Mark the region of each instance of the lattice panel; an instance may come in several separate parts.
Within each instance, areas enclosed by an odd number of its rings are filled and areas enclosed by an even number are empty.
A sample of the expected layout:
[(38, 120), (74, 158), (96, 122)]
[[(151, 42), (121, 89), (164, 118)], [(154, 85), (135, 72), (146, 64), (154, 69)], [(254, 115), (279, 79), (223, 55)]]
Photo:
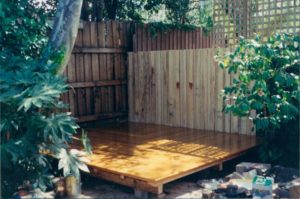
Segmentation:
[(237, 43), (239, 36), (251, 37), (256, 33), (263, 36), (265, 38), (276, 32), (300, 33), (300, 0), (215, 0), (214, 9), (214, 19), (215, 41), (215, 46), (225, 47), (233, 45)]

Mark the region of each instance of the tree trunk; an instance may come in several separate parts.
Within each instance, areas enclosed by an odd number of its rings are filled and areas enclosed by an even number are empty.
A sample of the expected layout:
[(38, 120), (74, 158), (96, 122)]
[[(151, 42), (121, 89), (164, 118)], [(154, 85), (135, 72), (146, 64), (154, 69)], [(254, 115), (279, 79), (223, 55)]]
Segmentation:
[(54, 21), (50, 38), (48, 44), (48, 48), (51, 52), (55, 52), (61, 50), (64, 52), (63, 59), (59, 65), (54, 71), (58, 74), (62, 74), (66, 67), (70, 57), (76, 38), (78, 31), (80, 16), (82, 5), (83, 0), (59, 0), (57, 11)]

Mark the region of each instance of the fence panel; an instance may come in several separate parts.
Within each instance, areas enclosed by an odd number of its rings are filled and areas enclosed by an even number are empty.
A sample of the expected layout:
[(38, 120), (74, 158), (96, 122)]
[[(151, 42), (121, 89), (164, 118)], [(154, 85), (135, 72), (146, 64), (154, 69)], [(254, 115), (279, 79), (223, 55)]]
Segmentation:
[(64, 74), (71, 88), (66, 94), (62, 95), (62, 99), (70, 105), (70, 110), (73, 116), (77, 117), (81, 122), (107, 118), (123, 116), (126, 116), (128, 111), (127, 98), (127, 50), (132, 47), (130, 29), (131, 23), (116, 21), (107, 21), (103, 22), (83, 22), (83, 28), (79, 29), (76, 41), (70, 61)]
[(204, 32), (201, 28), (197, 28), (193, 30), (180, 30), (174, 29), (163, 31), (157, 30), (154, 36), (151, 32), (151, 25), (147, 24), (135, 24), (135, 28), (133, 38), (133, 52), (144, 51), (170, 50), (186, 49), (209, 48), (213, 46), (213, 32), (204, 33)]
[(222, 113), (223, 104), (219, 94), (222, 89), (232, 81), (233, 77), (227, 74), (224, 70), (220, 69), (214, 61), (215, 49), (198, 49), (194, 50), (177, 50), (165, 51), (145, 52), (129, 53), (129, 80), (128, 91), (130, 96), (129, 101), (129, 121), (161, 124), (175, 126), (226, 132), (238, 132), (244, 134), (251, 134), (251, 122), (247, 119), (239, 119), (230, 115)]

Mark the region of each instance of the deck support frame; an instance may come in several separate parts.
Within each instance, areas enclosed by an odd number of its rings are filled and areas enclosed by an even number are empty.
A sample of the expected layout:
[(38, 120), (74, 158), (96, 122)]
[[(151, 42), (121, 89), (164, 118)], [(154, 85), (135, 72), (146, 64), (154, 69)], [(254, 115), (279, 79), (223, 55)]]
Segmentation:
[(163, 193), (163, 184), (152, 184), (145, 181), (140, 180), (125, 176), (118, 174), (116, 174), (106, 171), (99, 170), (95, 168), (90, 168), (91, 173), (89, 174), (92, 176), (100, 178), (120, 184), (130, 187), (134, 188), (135, 192), (137, 191), (138, 193), (140, 192), (144, 194), (143, 192), (149, 193), (153, 193), (158, 195)]

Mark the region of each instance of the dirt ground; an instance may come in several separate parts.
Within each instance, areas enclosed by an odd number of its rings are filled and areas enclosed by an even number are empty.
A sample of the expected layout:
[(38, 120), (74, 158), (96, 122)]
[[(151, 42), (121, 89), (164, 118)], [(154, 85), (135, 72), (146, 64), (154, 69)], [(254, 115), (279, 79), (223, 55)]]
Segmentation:
[[(214, 168), (208, 169), (194, 174), (178, 180), (173, 182), (167, 183), (164, 187), (164, 194), (161, 198), (165, 199), (174, 198), (178, 199), (182, 198), (202, 198), (202, 190), (197, 184), (198, 180), (217, 178), (221, 178), (235, 170), (234, 165), (237, 163), (235, 162), (230, 162), (223, 166), (226, 168), (222, 171), (219, 171)], [(130, 198), (134, 198), (134, 193), (133, 189), (128, 187), (117, 184), (96, 178), (86, 176), (82, 178), (82, 198), (92, 198), (115, 199)], [(150, 194), (148, 198), (156, 198), (155, 195)]]
[[(211, 168), (180, 179), (176, 181), (168, 183), (164, 185), (164, 194), (161, 198), (165, 199), (174, 198), (202, 198), (202, 190), (197, 184), (197, 180), (210, 179), (215, 179), (222, 178), (227, 175), (231, 173), (235, 170), (235, 165), (241, 162), (248, 160), (255, 160), (256, 156), (256, 153), (251, 153), (249, 154), (238, 158), (224, 163), (224, 171), (219, 171), (215, 168)], [(88, 176), (82, 176), (82, 193), (81, 198), (118, 199), (134, 198), (134, 193), (133, 189), (128, 187), (117, 184), (96, 178)], [(156, 198), (155, 195), (150, 194), (148, 198)]]
[[(86, 185), (82, 187), (82, 198), (98, 198), (113, 199), (130, 198), (134, 198), (134, 194), (132, 189), (105, 181), (94, 179), (92, 184)], [(163, 197), (161, 198), (202, 198), (202, 194), (201, 190), (197, 184), (192, 182), (184, 181), (177, 181), (179, 182), (175, 182), (167, 184), (165, 188), (165, 193)], [(149, 198), (157, 198), (153, 195), (149, 195)]]

